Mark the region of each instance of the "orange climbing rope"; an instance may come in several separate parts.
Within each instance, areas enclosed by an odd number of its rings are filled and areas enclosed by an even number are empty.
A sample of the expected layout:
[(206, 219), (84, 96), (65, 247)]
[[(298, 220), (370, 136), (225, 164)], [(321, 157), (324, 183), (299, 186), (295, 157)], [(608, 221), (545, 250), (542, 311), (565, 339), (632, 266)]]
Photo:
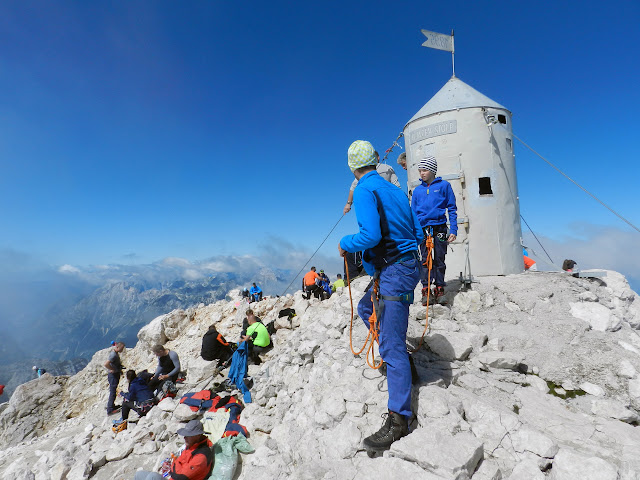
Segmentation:
[[(351, 352), (356, 356), (361, 354), (367, 348), (366, 361), (369, 367), (373, 369), (379, 369), (383, 363), (382, 358), (376, 366), (375, 360), (374, 343), (375, 342), (379, 343), (379, 327), (375, 307), (369, 319), (369, 330), (363, 346), (357, 353), (354, 349), (352, 336), (354, 315), (352, 292), (351, 291), (349, 271), (345, 256), (344, 261), (350, 300), (351, 312), (349, 337)], [(372, 301), (374, 300), (374, 296), (377, 298), (379, 291), (379, 279), (375, 279), (372, 294)]]
[(431, 278), (431, 273), (433, 262), (433, 256), (432, 254), (434, 246), (434, 243), (432, 234), (428, 234), (425, 240), (425, 245), (427, 254), (424, 260), (423, 266), (426, 266), (428, 270), (428, 276), (429, 284), (427, 288), (427, 308), (425, 316), (425, 327), (422, 334), (419, 344), (416, 349), (412, 349), (410, 353), (414, 353), (419, 350), (423, 346), (424, 337), (428, 329), (429, 325), (429, 302), (431, 290), (430, 286)]

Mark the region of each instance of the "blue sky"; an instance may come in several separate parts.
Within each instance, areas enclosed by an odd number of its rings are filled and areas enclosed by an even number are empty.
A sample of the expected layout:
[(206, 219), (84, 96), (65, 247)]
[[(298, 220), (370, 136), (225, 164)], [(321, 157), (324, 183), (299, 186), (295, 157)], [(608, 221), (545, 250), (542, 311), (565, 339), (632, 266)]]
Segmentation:
[[(457, 77), (513, 111), (513, 132), (634, 223), (640, 225), (637, 179), (640, 173), (637, 136), (640, 93), (637, 87), (640, 4), (635, 1), (605, 2), (417, 2), (179, 2), (159, 1), (81, 2), (9, 1), (0, 3), (0, 248), (20, 252), (52, 265), (86, 265), (153, 262), (169, 256), (195, 261), (216, 255), (259, 255), (275, 236), (299, 250), (312, 252), (340, 217), (352, 176), (346, 164), (346, 150), (354, 139), (369, 139), (380, 152), (388, 148), (406, 123), (451, 77), (451, 55), (424, 47), (420, 28), (455, 34)], [(516, 142), (515, 146), (522, 215), (560, 257), (571, 257), (577, 242), (585, 249), (578, 261), (582, 266), (602, 266), (636, 274), (640, 236)], [(354, 212), (345, 217), (320, 253), (333, 258), (340, 235), (356, 231)], [(612, 252), (595, 247), (602, 236), (611, 239)]]

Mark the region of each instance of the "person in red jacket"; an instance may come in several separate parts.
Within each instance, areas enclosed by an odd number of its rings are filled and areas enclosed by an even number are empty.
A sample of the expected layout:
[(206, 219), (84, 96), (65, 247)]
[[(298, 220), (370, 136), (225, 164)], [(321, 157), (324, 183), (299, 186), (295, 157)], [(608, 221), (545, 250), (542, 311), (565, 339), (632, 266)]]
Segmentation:
[[(214, 457), (212, 449), (212, 443), (205, 435), (202, 423), (198, 419), (189, 421), (185, 427), (177, 430), (178, 434), (184, 436), (185, 442), (185, 448), (180, 455), (171, 463), (169, 471), (171, 480), (204, 480), (208, 478), (212, 470), (214, 462)], [(137, 471), (134, 480), (163, 480), (164, 477), (159, 473), (144, 471)]]
[(0, 395), (2, 395), (4, 391), (5, 385), (0, 385)]

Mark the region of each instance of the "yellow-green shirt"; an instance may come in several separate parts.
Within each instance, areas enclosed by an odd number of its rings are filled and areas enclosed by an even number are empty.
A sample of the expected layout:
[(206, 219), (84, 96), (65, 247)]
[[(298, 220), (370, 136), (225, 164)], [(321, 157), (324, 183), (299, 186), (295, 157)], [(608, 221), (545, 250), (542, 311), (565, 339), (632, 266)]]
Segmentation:
[(270, 337), (268, 332), (266, 328), (263, 324), (259, 322), (255, 322), (254, 324), (249, 326), (247, 330), (247, 335), (251, 338), (254, 332), (258, 334), (253, 340), (253, 344), (257, 346), (264, 347), (268, 346), (270, 343)]

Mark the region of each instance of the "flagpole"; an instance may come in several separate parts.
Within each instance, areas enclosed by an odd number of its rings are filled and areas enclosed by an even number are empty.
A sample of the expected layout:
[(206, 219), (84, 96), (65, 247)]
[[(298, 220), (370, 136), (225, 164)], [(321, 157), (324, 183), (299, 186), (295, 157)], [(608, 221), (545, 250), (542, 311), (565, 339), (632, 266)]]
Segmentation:
[(451, 32), (452, 52), (452, 65), (453, 77), (455, 77), (455, 65), (454, 54), (455, 50), (454, 43), (454, 31), (453, 28)]

